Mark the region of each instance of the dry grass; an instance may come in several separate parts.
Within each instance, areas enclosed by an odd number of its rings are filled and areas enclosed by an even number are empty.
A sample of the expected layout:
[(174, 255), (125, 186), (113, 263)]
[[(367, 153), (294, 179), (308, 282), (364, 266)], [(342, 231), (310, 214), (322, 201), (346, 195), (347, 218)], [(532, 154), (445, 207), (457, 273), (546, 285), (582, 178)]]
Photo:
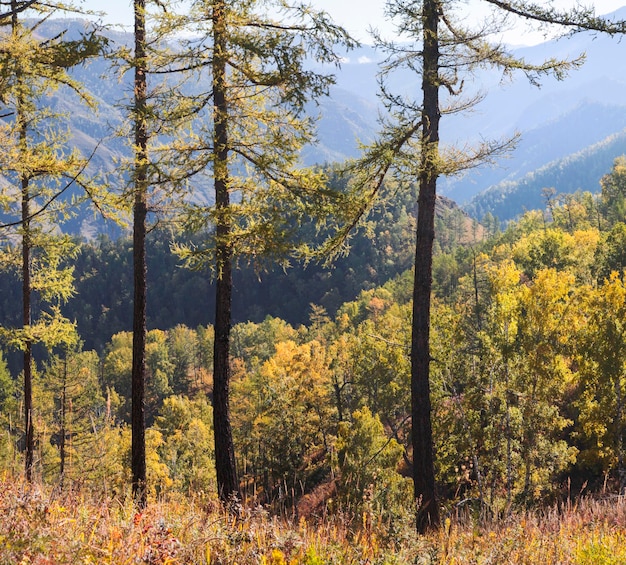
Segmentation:
[(130, 501), (100, 497), (81, 492), (59, 493), (40, 486), (30, 486), (9, 478), (0, 479), (0, 564), (220, 564), (313, 565), (336, 564), (467, 564), (616, 565), (626, 563), (626, 500), (619, 498), (602, 501), (587, 500), (575, 505), (540, 513), (519, 514), (490, 525), (446, 523), (440, 532), (418, 539), (407, 520), (392, 525), (376, 523), (376, 516), (364, 516), (352, 521), (340, 516), (331, 516), (315, 522), (272, 517), (261, 509), (241, 511), (237, 518), (225, 513), (214, 503), (186, 498), (152, 502), (144, 512), (138, 514)]

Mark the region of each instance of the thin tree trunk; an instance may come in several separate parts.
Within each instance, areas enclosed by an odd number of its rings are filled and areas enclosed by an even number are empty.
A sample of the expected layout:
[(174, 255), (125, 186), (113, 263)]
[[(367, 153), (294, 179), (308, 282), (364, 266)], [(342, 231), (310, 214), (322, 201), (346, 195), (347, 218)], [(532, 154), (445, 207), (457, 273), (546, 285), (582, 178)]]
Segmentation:
[(218, 0), (213, 3), (213, 29), (214, 51), (213, 65), (214, 137), (214, 179), (217, 217), (216, 222), (216, 266), (217, 270), (214, 354), (213, 409), (215, 444), (215, 458), (218, 494), (222, 502), (229, 502), (234, 497), (239, 497), (239, 491), (230, 418), (229, 397), (231, 309), (232, 299), (232, 248), (230, 240), (231, 223), (229, 215), (230, 205), (228, 186), (229, 175), (228, 168), (228, 111), (226, 97), (226, 51), (225, 0)]
[(430, 306), (432, 283), (432, 256), (434, 237), (434, 223), (438, 169), (439, 118), (438, 83), (439, 52), (438, 45), (438, 22), (439, 2), (435, 0), (425, 0), (423, 4), (423, 33), (424, 43), (423, 60), (424, 64), (422, 85), (423, 93), (423, 137), (421, 151), (421, 169), (419, 175), (419, 185), (417, 235), (415, 257), (415, 273), (413, 297), (413, 314), (411, 356), (411, 386), (414, 495), (417, 503), (416, 526), (420, 534), (439, 526), (440, 520), (435, 488), (433, 439), (432, 434), (429, 372), (430, 366)]
[(509, 332), (508, 334), (508, 323), (505, 329), (506, 350), (504, 359), (505, 381), (506, 409), (506, 453), (507, 475), (506, 481), (507, 499), (507, 514), (511, 512), (512, 504), (513, 474), (512, 451), (512, 438), (511, 415), (511, 403), (510, 399), (511, 395), (510, 388), (508, 350)]
[(133, 332), (132, 393), (131, 423), (132, 429), (132, 440), (131, 457), (133, 498), (141, 508), (146, 505), (146, 458), (145, 435), (145, 371), (146, 317), (146, 278), (147, 274), (145, 241), (146, 235), (148, 159), (147, 154), (148, 134), (146, 124), (146, 108), (147, 92), (145, 39), (145, 0), (134, 0), (135, 28), (135, 77), (134, 81), (135, 95), (134, 107), (135, 125), (135, 156), (134, 185), (135, 197), (133, 215), (133, 258), (134, 280)]
[[(21, 267), (22, 281), (22, 327), (26, 331), (31, 324), (31, 294), (32, 296), (30, 265), (32, 243), (30, 229), (30, 203), (29, 180), (20, 174), (22, 237), (22, 263)], [(34, 435), (32, 393), (32, 344), (30, 340), (26, 340), (23, 353), (24, 395), (25, 452), (25, 476), (27, 481), (31, 482), (33, 478), (34, 452)], [(27, 135), (22, 98), (19, 93), (16, 104), (16, 125), (18, 129), (20, 151), (26, 151), (26, 139)], [(11, 23), (13, 36), (18, 33), (18, 9), (16, 0), (11, 0)], [(16, 80), (21, 81), (21, 73), (18, 68)]]
[(60, 436), (59, 443), (60, 459), (59, 482), (61, 488), (63, 488), (65, 471), (66, 455), (66, 419), (67, 411), (66, 407), (67, 401), (67, 355), (64, 361), (64, 367), (62, 381), (60, 416)]
[(620, 375), (618, 374), (614, 384), (616, 399), (616, 451), (618, 463), (619, 493), (623, 495), (626, 485), (626, 471), (624, 463), (624, 456), (623, 449), (624, 441), (623, 418), (624, 411), (622, 390), (620, 381), (621, 379)]
[[(34, 435), (32, 393), (32, 343), (28, 339), (25, 344), (23, 356), (24, 392), (25, 438), (25, 470), (26, 480), (31, 482), (33, 478), (34, 450)], [(22, 216), (23, 228), (22, 245), (22, 290), (23, 312), (23, 329), (27, 331), (31, 322), (31, 295), (30, 262), (31, 243), (30, 238), (30, 224), (28, 219), (30, 215), (28, 184), (27, 180), (22, 180)]]

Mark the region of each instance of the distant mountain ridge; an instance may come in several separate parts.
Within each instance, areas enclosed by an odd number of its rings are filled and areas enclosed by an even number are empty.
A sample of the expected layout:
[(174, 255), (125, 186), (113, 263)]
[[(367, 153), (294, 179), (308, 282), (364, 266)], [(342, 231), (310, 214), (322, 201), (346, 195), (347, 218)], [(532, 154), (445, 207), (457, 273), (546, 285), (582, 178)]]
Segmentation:
[(626, 154), (626, 129), (621, 132), (610, 136), (600, 142), (562, 159), (555, 160), (529, 173), (514, 181), (503, 181), (476, 195), (476, 196), (462, 208), (474, 218), (482, 218), (489, 212), (502, 221), (512, 220), (527, 210), (545, 208), (546, 202), (542, 192), (544, 188), (555, 188), (558, 193), (573, 193), (579, 191), (596, 192), (599, 188), (599, 181), (610, 169), (616, 156)]
[[(569, 38), (515, 50), (516, 54), (537, 62), (548, 57), (573, 57), (585, 51), (588, 62), (563, 82), (546, 78), (541, 89), (531, 86), (522, 76), (502, 85), (502, 75), (486, 70), (473, 80), (486, 95), (476, 111), (467, 115), (447, 116), (441, 122), (443, 142), (465, 144), (473, 140), (508, 137), (517, 131), (523, 135), (517, 149), (495, 167), (484, 167), (457, 178), (442, 179), (439, 193), (464, 205), (473, 213), (480, 214), (496, 205), (503, 210), (507, 207), (506, 200), (514, 197), (516, 203), (501, 218), (535, 205), (528, 183), (528, 175), (534, 172), (533, 183), (541, 182), (549, 168), (564, 160), (567, 170), (590, 165), (592, 147), (603, 143), (601, 166), (625, 151), (623, 144), (607, 141), (626, 128), (626, 66), (619, 63), (626, 59), (626, 41), (597, 34), (582, 33)], [(382, 55), (370, 46), (363, 46), (346, 54), (341, 69), (328, 68), (338, 79), (329, 98), (321, 100), (319, 106), (310, 106), (310, 114), (318, 116), (318, 143), (305, 149), (301, 158), (307, 164), (338, 162), (358, 155), (360, 142), (367, 143), (374, 138), (381, 105), (377, 98), (377, 74)], [(118, 81), (106, 60), (100, 59), (73, 72), (99, 103), (98, 114), (84, 110), (63, 95), (54, 96), (52, 102), (58, 109), (70, 111), (70, 127), (76, 144), (86, 156), (99, 144), (89, 173), (105, 172), (117, 174), (118, 160), (130, 152), (130, 141), (112, 135), (112, 131), (123, 123), (124, 113), (120, 105), (131, 93), (130, 76)], [(419, 96), (420, 77), (414, 74), (401, 73), (391, 78), (390, 84), (393, 89)], [(51, 35), (66, 27), (70, 35), (79, 33), (86, 23), (75, 20), (51, 20), (40, 26), (40, 34)], [(93, 219), (81, 215), (70, 229), (91, 235), (102, 229)], [(561, 175), (552, 175), (558, 192), (579, 188), (597, 190), (597, 179), (588, 177), (593, 186), (574, 187), (571, 183), (561, 183)], [(133, 37), (127, 33), (110, 32), (111, 41), (129, 43)], [(200, 186), (196, 198), (212, 199), (208, 188)], [(626, 7), (611, 16), (626, 19)], [(587, 178), (584, 173), (577, 173), (580, 179)]]

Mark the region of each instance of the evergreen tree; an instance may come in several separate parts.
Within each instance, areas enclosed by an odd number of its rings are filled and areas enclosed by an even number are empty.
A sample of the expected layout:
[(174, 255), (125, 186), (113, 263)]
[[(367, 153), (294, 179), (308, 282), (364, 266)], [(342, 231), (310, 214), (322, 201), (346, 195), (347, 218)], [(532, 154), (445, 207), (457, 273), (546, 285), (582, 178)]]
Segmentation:
[(188, 168), (210, 172), (215, 192), (215, 205), (193, 207), (190, 211), (190, 225), (196, 228), (212, 227), (215, 231), (211, 246), (205, 249), (180, 249), (191, 266), (212, 265), (216, 278), (216, 301), (213, 396), (216, 469), (219, 497), (226, 502), (239, 493), (230, 420), (229, 394), (232, 292), (232, 270), (235, 257), (243, 255), (253, 258), (272, 257), (284, 262), (289, 251), (295, 247), (294, 233), (304, 217), (327, 215), (331, 202), (321, 174), (301, 169), (298, 164), (299, 150), (314, 139), (313, 121), (303, 117), (305, 104), (326, 94), (334, 78), (330, 75), (312, 71), (310, 62), (339, 65), (341, 55), (334, 50), (337, 44), (351, 47), (353, 43), (344, 30), (332, 24), (327, 15), (303, 4), (282, 1), (262, 2), (255, 0), (198, 0), (192, 7), (190, 22), (199, 39), (190, 41), (186, 49), (191, 57), (181, 65), (211, 75), (212, 91), (192, 94), (199, 113), (207, 121), (179, 149), (184, 157), (197, 164)]
[[(464, 148), (439, 148), (439, 124), (441, 115), (460, 112), (472, 107), (479, 99), (478, 95), (462, 98), (466, 78), (471, 84), (471, 72), (480, 66), (492, 66), (508, 74), (520, 69), (535, 84), (542, 75), (552, 74), (562, 79), (568, 70), (580, 64), (581, 60), (570, 61), (548, 60), (537, 65), (513, 56), (504, 46), (489, 42), (489, 35), (497, 31), (498, 16), (477, 31), (466, 28), (454, 15), (459, 3), (452, 0), (428, 0), (418, 1), (388, 0), (387, 14), (398, 21), (398, 33), (416, 43), (386, 41), (376, 36), (378, 43), (387, 54), (382, 73), (382, 97), (389, 112), (379, 139), (351, 169), (357, 173), (356, 187), (366, 187), (367, 195), (360, 211), (364, 213), (380, 190), (389, 173), (400, 179), (417, 179), (419, 186), (415, 257), (411, 359), (411, 379), (414, 493), (417, 504), (417, 528), (420, 533), (440, 524), (435, 484), (430, 393), (430, 311), (432, 284), (432, 262), (437, 181), (439, 177), (473, 167), (512, 147), (515, 139), (484, 143), (468, 150)], [(586, 10), (565, 14), (526, 2), (504, 2), (485, 0), (501, 10), (538, 22), (565, 25), (576, 30), (593, 29), (615, 33), (625, 29), (622, 23), (609, 25)], [(422, 74), (422, 97), (416, 101), (408, 94), (392, 92), (388, 86), (388, 76), (398, 68), (407, 68)], [(445, 103), (441, 91), (449, 93)]]
[[(80, 86), (69, 77), (67, 70), (100, 53), (103, 43), (94, 31), (75, 41), (65, 41), (62, 34), (49, 40), (37, 39), (32, 28), (21, 24), (18, 17), (25, 4), (36, 14), (48, 13), (56, 7), (32, 2), (23, 3), (13, 0), (11, 4), (11, 18), (0, 20), (4, 27), (0, 31), (0, 74), (2, 81), (0, 96), (4, 121), (0, 129), (0, 138), (5, 149), (2, 155), (2, 169), (9, 184), (3, 184), (1, 199), (4, 210), (16, 219), (4, 225), (5, 237), (2, 253), (2, 264), (19, 271), (22, 282), (22, 327), (2, 331), (11, 346), (23, 350), (25, 441), (25, 470), (27, 480), (32, 480), (34, 449), (32, 390), (32, 346), (41, 341), (47, 348), (74, 340), (73, 325), (60, 314), (60, 305), (72, 295), (72, 269), (64, 266), (63, 262), (75, 253), (75, 246), (68, 237), (57, 234), (54, 228), (67, 212), (68, 201), (59, 197), (77, 182), (85, 164), (85, 159), (76, 152), (66, 151), (67, 140), (60, 116), (46, 106), (46, 96), (61, 86), (72, 89), (87, 103), (92, 103), (82, 92)], [(34, 320), (34, 299), (49, 306)]]
[(178, 129), (187, 122), (188, 112), (181, 104), (180, 87), (185, 73), (170, 67), (171, 56), (168, 44), (173, 32), (168, 6), (158, 1), (135, 0), (133, 4), (134, 12), (134, 46), (131, 54), (124, 46), (116, 54), (133, 72), (133, 95), (128, 107), (133, 129), (132, 159), (128, 164), (130, 171), (130, 185), (123, 195), (132, 203), (133, 247), (133, 344), (131, 428), (132, 432), (131, 462), (133, 495), (139, 506), (146, 504), (146, 407), (147, 269), (147, 237), (150, 222), (161, 220), (170, 213), (176, 190), (187, 176), (187, 172), (173, 170), (171, 163), (171, 146), (178, 134)]
[(132, 485), (133, 495), (140, 507), (146, 505), (146, 462), (145, 415), (146, 336), (147, 332), (146, 319), (146, 233), (148, 172), (147, 81), (146, 40), (146, 9), (145, 0), (134, 0), (134, 37), (135, 41), (134, 62), (134, 104), (133, 109), (134, 129), (134, 172), (133, 239), (133, 278), (134, 288), (133, 313), (132, 407), (131, 412), (132, 445), (131, 452)]

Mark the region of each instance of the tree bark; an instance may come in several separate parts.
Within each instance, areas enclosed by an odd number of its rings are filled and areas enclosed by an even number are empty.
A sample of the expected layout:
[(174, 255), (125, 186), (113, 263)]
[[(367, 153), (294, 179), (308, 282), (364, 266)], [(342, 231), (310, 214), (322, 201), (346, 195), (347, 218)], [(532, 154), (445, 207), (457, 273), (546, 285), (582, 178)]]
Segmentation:
[(433, 437), (432, 433), (429, 371), (430, 367), (430, 306), (432, 283), (432, 260), (437, 179), (438, 175), (439, 109), (439, 62), (438, 29), (439, 2), (435, 0), (424, 0), (423, 5), (423, 78), (422, 82), (423, 98), (423, 115), (421, 157), (419, 184), (417, 234), (415, 256), (415, 268), (411, 354), (411, 393), (414, 494), (417, 506), (416, 519), (417, 532), (424, 533), (439, 526), (440, 520), (435, 486)]
[(63, 488), (65, 475), (66, 460), (66, 456), (67, 412), (67, 377), (68, 373), (67, 362), (67, 351), (64, 361), (62, 380), (60, 415), (60, 429), (59, 448), (60, 458), (59, 481), (60, 487)]
[[(21, 266), (22, 284), (22, 327), (26, 331), (31, 324), (31, 297), (32, 293), (30, 265), (32, 241), (31, 240), (29, 179), (20, 174), (21, 208), (22, 236), (22, 262)], [(32, 342), (26, 338), (23, 351), (24, 399), (25, 458), (25, 476), (27, 481), (31, 482), (33, 478), (34, 452), (34, 434), (32, 392)], [(19, 137), (20, 151), (25, 151), (27, 135), (22, 96), (18, 95), (16, 103), (16, 114), (15, 118)], [(18, 34), (18, 8), (16, 0), (11, 0), (11, 28), (14, 35)], [(19, 82), (23, 76), (18, 68), (16, 78)]]
[(625, 493), (626, 485), (626, 471), (624, 463), (624, 457), (623, 448), (624, 444), (623, 415), (624, 411), (622, 390), (621, 383), (621, 375), (618, 373), (615, 380), (614, 385), (616, 400), (616, 451), (618, 463), (619, 494), (622, 495)]
[(230, 355), (231, 312), (232, 298), (232, 246), (230, 241), (231, 223), (229, 215), (230, 210), (228, 158), (229, 154), (228, 139), (228, 109), (226, 95), (226, 49), (225, 0), (218, 0), (213, 3), (213, 34), (214, 46), (213, 73), (214, 181), (216, 204), (216, 266), (217, 270), (213, 393), (213, 414), (215, 441), (215, 458), (218, 494), (221, 501), (228, 503), (235, 497), (239, 497), (239, 486), (237, 477), (229, 407)]
[(146, 76), (145, 29), (145, 0), (134, 0), (135, 29), (135, 74), (134, 83), (135, 145), (134, 186), (135, 196), (133, 214), (133, 258), (134, 280), (133, 326), (132, 396), (131, 419), (132, 436), (131, 459), (133, 497), (140, 508), (146, 505), (146, 458), (145, 435), (145, 373), (146, 365), (145, 356), (146, 334), (146, 279), (147, 275), (146, 258), (146, 235), (148, 164), (147, 148), (148, 136), (146, 121), (147, 80)]
[[(28, 338), (25, 343), (23, 354), (24, 394), (25, 440), (25, 472), (26, 480), (31, 482), (33, 478), (34, 452), (34, 434), (32, 392), (32, 343)], [(22, 220), (23, 224), (22, 247), (22, 279), (23, 329), (27, 330), (31, 323), (31, 300), (30, 259), (31, 252), (30, 229), (30, 204), (27, 179), (22, 179)]]

